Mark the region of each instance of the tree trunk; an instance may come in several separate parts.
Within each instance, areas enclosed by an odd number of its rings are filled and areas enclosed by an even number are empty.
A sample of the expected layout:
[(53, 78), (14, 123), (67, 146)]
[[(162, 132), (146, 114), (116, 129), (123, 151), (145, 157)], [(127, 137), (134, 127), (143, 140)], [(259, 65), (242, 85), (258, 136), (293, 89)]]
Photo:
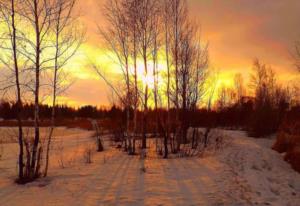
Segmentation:
[(171, 76), (170, 71), (169, 52), (169, 36), (168, 19), (169, 17), (168, 8), (169, 10), (168, 5), (165, 5), (165, 50), (166, 54), (167, 72), (167, 117), (166, 130), (166, 134), (164, 137), (164, 158), (168, 158), (168, 139), (170, 139), (170, 128), (171, 124), (170, 117), (170, 74)]
[[(146, 82), (145, 88), (144, 101), (144, 106), (143, 123), (143, 130), (142, 145), (142, 149), (146, 149), (147, 145), (146, 146), (147, 141), (146, 143), (147, 124), (147, 120), (148, 106), (148, 86)], [(144, 51), (144, 55), (143, 53), (144, 59), (144, 63), (145, 71), (146, 79), (148, 74), (147, 61), (147, 54), (145, 50)]]
[(51, 120), (51, 125), (50, 132), (48, 138), (46, 149), (46, 161), (45, 166), (44, 177), (46, 177), (48, 172), (49, 162), (50, 148), (53, 134), (55, 127), (55, 122), (56, 104), (57, 86), (58, 65), (59, 48), (59, 44), (58, 40), (59, 36), (59, 21), (58, 24), (56, 28), (56, 44), (55, 63), (54, 68), (53, 95), (52, 107)]
[(21, 116), (22, 112), (22, 107), (21, 92), (19, 78), (19, 71), (17, 55), (16, 35), (15, 16), (15, 1), (11, 0), (11, 10), (12, 30), (12, 40), (13, 54), (14, 62), (16, 83), (17, 93), (17, 112), (18, 132), (19, 156), (18, 169), (19, 169), (18, 173), (19, 181), (22, 181), (24, 177), (23, 168), (24, 170), (23, 155), (24, 157), (23, 140), (23, 129)]
[(138, 106), (138, 90), (137, 73), (137, 56), (136, 39), (136, 29), (134, 25), (134, 37), (133, 41), (134, 49), (133, 53), (134, 63), (134, 93), (135, 91), (134, 98), (134, 129), (134, 134), (135, 136), (133, 140), (133, 154), (135, 154), (135, 139), (137, 135), (137, 124)]
[(37, 174), (36, 173), (35, 169), (37, 161), (37, 152), (40, 139), (39, 120), (39, 99), (40, 79), (40, 30), (39, 25), (38, 6), (38, 2), (39, 1), (35, 0), (34, 3), (35, 26), (36, 44), (36, 53), (35, 74), (35, 98), (34, 105), (35, 103), (34, 118), (35, 135), (32, 152), (31, 169), (31, 178), (35, 178)]

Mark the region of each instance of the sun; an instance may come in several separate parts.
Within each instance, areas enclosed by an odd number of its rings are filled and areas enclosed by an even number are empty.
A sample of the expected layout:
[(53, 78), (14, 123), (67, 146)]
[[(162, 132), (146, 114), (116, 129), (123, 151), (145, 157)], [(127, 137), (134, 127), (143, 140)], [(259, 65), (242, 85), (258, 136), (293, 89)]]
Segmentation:
[[(153, 64), (150, 62), (148, 65), (147, 69), (147, 73), (146, 75), (145, 68), (143, 62), (138, 62), (137, 67), (137, 75), (139, 79), (139, 80), (142, 84), (143, 87), (148, 86), (149, 89), (154, 89), (154, 81), (153, 68)], [(160, 79), (161, 79), (159, 72), (158, 74), (158, 84), (160, 83)]]
[(142, 83), (144, 87), (147, 86), (149, 87), (147, 88), (153, 89), (154, 87), (154, 76), (152, 75), (147, 74), (149, 75), (143, 75), (142, 78)]

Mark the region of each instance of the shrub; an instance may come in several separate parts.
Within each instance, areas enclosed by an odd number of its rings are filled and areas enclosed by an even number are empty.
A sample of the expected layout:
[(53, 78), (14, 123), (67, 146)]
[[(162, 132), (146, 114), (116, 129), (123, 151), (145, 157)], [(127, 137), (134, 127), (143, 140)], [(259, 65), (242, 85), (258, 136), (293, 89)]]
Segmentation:
[(300, 121), (291, 121), (287, 122), (287, 120), (281, 127), (279, 132), (278, 133), (276, 141), (272, 148), (280, 153), (282, 153), (286, 152), (284, 159), (291, 164), (294, 169), (300, 172)]

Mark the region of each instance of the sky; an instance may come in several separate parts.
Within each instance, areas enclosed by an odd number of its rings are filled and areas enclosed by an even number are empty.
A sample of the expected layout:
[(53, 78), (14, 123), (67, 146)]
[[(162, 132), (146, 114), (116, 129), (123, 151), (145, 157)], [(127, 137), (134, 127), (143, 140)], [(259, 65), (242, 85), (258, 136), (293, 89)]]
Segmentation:
[[(300, 79), (294, 66), (293, 53), (295, 41), (300, 40), (300, 0), (188, 0), (189, 9), (191, 17), (201, 25), (201, 37), (203, 41), (208, 42), (209, 46), (210, 67), (220, 72), (220, 82), (230, 85), (233, 80), (234, 74), (241, 73), (246, 80), (251, 71), (253, 60), (257, 57), (263, 62), (272, 67), (278, 75), (278, 80), (284, 84), (294, 82)], [(97, 25), (105, 25), (105, 21), (101, 9), (105, 0), (79, 0), (78, 8), (81, 14), (80, 20), (86, 29), (86, 40), (72, 61), (68, 66), (74, 82), (67, 92), (65, 97), (61, 98), (61, 103), (66, 103), (73, 106), (86, 105), (108, 106), (111, 102), (109, 97), (111, 93), (104, 81), (98, 78), (94, 71), (90, 68), (89, 63), (92, 59), (101, 65), (109, 77), (116, 78), (116, 69), (111, 63), (105, 51), (102, 40), (97, 33)]]

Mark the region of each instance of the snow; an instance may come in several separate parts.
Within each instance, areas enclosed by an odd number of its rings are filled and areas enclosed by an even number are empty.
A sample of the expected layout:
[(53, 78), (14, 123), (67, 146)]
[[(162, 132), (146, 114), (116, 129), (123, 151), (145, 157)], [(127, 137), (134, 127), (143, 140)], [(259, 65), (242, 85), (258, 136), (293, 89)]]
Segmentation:
[[(157, 158), (152, 150), (148, 152), (147, 158), (143, 160), (138, 156), (129, 156), (116, 149), (108, 147), (108, 142), (105, 143), (107, 149), (101, 153), (95, 153), (92, 159), (92, 164), (85, 164), (83, 158), (84, 149), (94, 144), (92, 132), (76, 129), (61, 128), (61, 132), (56, 134), (50, 167), (49, 177), (37, 181), (26, 185), (20, 186), (13, 183), (16, 173), (16, 162), (17, 148), (16, 143), (9, 143), (4, 145), (3, 157), (0, 161), (0, 206), (17, 206), (70, 205), (74, 206), (91, 205), (182, 205), (263, 205), (298, 206), (300, 202), (300, 174), (291, 169), (288, 163), (284, 162), (281, 155), (269, 149), (275, 139), (255, 139), (246, 137), (245, 133), (238, 131), (223, 131), (226, 136), (227, 146), (216, 153), (209, 153), (201, 158), (174, 158), (166, 160)], [(64, 168), (58, 163), (63, 158)], [(145, 165), (145, 171), (140, 170)]]

